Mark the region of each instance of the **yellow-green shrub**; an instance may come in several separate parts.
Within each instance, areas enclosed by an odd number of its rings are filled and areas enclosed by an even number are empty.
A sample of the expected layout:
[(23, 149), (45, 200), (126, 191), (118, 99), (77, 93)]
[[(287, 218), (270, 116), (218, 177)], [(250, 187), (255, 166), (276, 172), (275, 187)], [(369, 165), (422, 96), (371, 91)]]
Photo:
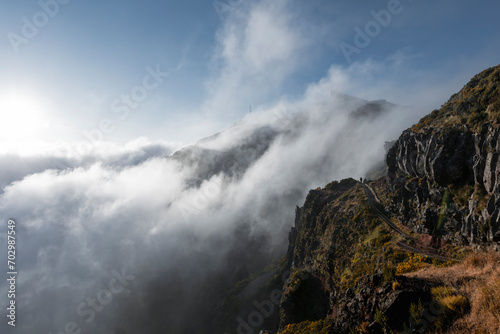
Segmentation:
[(434, 298), (434, 299), (439, 300), (443, 299), (447, 297), (452, 296), (457, 294), (455, 289), (449, 287), (443, 286), (438, 286), (440, 287), (435, 287), (431, 289), (431, 293)]
[(424, 261), (427, 257), (420, 254), (416, 254), (410, 253), (409, 255), (409, 259), (405, 262), (398, 264), (396, 271), (396, 274), (399, 275), (410, 272), (416, 271), (420, 269), (424, 266)]
[(467, 298), (461, 295), (456, 295), (452, 296), (449, 296), (442, 299), (440, 301), (446, 308), (450, 310), (457, 315), (464, 315), (467, 310), (469, 306), (469, 302), (468, 302)]

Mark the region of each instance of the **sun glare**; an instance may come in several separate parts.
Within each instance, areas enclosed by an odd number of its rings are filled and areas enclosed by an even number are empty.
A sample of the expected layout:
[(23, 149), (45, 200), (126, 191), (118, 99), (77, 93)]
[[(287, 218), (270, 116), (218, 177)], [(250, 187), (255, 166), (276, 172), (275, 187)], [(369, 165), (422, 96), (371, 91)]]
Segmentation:
[(24, 89), (20, 89), (0, 95), (0, 137), (4, 145), (9, 145), (11, 149), (15, 149), (17, 146), (33, 140), (40, 140), (42, 135), (49, 130), (50, 124), (46, 113), (44, 100), (38, 93)]

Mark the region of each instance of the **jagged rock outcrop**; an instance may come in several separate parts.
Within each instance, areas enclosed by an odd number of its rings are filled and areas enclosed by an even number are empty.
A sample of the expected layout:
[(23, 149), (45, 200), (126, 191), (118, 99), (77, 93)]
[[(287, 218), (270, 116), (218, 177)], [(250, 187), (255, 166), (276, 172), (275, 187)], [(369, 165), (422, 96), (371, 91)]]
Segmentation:
[(340, 241), (357, 240), (363, 229), (364, 221), (353, 222), (348, 229), (345, 224), (351, 221), (355, 214), (352, 208), (362, 209), (356, 206), (349, 207), (342, 205), (347, 202), (357, 203), (357, 196), (362, 190), (355, 180), (348, 179), (340, 182), (333, 182), (322, 189), (311, 190), (308, 195), (304, 206), (296, 209), (295, 225), (289, 235), (289, 246), (287, 254), (288, 269), (292, 272), (285, 285), (280, 306), (280, 327), (306, 320), (316, 320), (324, 318), (330, 310), (330, 298), (334, 293), (337, 285), (336, 281), (340, 274), (335, 267), (345, 259), (339, 255), (353, 254), (355, 249), (350, 247), (349, 243)]
[(280, 328), (284, 329), (287, 325), (308, 321), (317, 321), (326, 317), (331, 318), (335, 329), (332, 333), (349, 333), (349, 329), (357, 327), (364, 321), (373, 322), (374, 310), (380, 310), (393, 318), (395, 312), (403, 312), (405, 317), (402, 322), (390, 323), (391, 328), (399, 328), (402, 323), (408, 320), (409, 305), (425, 295), (415, 284), (401, 284), (398, 291), (393, 291), (391, 279), (385, 279), (380, 274), (373, 276), (374, 273), (380, 272), (397, 253), (388, 244), (392, 237), (389, 232), (381, 228), (383, 223), (373, 211), (367, 200), (362, 186), (352, 178), (337, 182), (332, 182), (322, 189), (311, 190), (303, 206), (296, 210), (295, 226), (288, 235), (290, 240), (287, 259), (290, 276), (284, 285), (280, 306)]
[(459, 93), (455, 95), (440, 109), (423, 118), (418, 124), (404, 132), (389, 151), (386, 160), (391, 187), (395, 195), (387, 209), (395, 213), (402, 222), (418, 232), (439, 235), (456, 243), (477, 245), (500, 242), (500, 163), (499, 159), (500, 145), (499, 137), (500, 131), (498, 124), (500, 113), (499, 103), (500, 89), (500, 66), (487, 70), (473, 78)]
[(383, 333), (384, 329), (400, 331), (405, 325), (410, 327), (410, 305), (420, 302), (425, 303), (432, 299), (430, 292), (433, 283), (416, 279), (395, 276), (387, 272), (393, 261), (401, 261), (405, 254), (400, 251), (394, 250), (392, 244), (393, 236), (383, 227), (384, 223), (378, 218), (369, 204), (362, 186), (352, 178), (337, 182), (333, 182), (322, 189), (311, 190), (303, 206), (296, 209), (295, 227), (291, 231), (287, 260), (290, 276), (284, 283), (280, 306), (280, 328), (285, 331), (288, 325), (330, 319), (331, 325), (329, 333), (349, 333), (363, 328), (370, 333)]
[(331, 334), (351, 333), (353, 329), (360, 324), (367, 329), (368, 333), (384, 333), (384, 327), (389, 330), (398, 331), (402, 331), (406, 324), (407, 328), (414, 322), (410, 317), (410, 305), (416, 301), (420, 301), (425, 304), (431, 301), (432, 297), (430, 292), (433, 284), (423, 280), (400, 277), (396, 288), (392, 283), (384, 281), (383, 275), (370, 275), (360, 279), (354, 288), (351, 288), (344, 292), (338, 299), (332, 315), (334, 321), (330, 330)]

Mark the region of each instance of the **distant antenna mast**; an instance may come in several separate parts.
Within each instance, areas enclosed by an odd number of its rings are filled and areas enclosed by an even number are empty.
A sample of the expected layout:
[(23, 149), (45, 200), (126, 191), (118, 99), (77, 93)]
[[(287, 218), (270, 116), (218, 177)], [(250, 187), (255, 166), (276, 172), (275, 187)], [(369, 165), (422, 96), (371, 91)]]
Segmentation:
[(252, 113), (252, 107), (250, 104), (249, 108), (249, 112)]

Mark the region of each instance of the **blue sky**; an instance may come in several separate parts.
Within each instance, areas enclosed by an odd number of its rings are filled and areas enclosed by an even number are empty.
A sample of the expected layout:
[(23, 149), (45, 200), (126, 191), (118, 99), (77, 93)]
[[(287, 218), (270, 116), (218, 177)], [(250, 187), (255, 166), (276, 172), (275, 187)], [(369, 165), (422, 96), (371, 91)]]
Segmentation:
[[(294, 0), (221, 0), (217, 2), (195, 0), (175, 1), (123, 1), (43, 0), (39, 1), (4, 1), (0, 3), (0, 139), (8, 149), (15, 150), (34, 142), (69, 143), (85, 140), (85, 133), (98, 140), (123, 143), (139, 137), (187, 144), (224, 129), (243, 117), (250, 109), (267, 108), (282, 100), (299, 101), (309, 86), (342, 77), (341, 84), (331, 85), (333, 90), (368, 99), (384, 99), (421, 110), (422, 115), (445, 102), (450, 95), (460, 89), (471, 76), (488, 67), (497, 65), (500, 53), (499, 2), (445, 1), (404, 0), (378, 1), (312, 0), (307, 2)], [(356, 46), (356, 31), (366, 32), (367, 27), (373, 28), (363, 46), (346, 58), (340, 45)], [(390, 12), (390, 18), (377, 27), (372, 12)], [(131, 95), (135, 88), (136, 98), (125, 113), (122, 95)], [(158, 82), (146, 77), (156, 70), (162, 74)], [(36, 33), (26, 27), (27, 23), (35, 26)], [(150, 89), (144, 90), (144, 79)]]

